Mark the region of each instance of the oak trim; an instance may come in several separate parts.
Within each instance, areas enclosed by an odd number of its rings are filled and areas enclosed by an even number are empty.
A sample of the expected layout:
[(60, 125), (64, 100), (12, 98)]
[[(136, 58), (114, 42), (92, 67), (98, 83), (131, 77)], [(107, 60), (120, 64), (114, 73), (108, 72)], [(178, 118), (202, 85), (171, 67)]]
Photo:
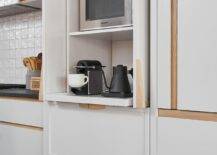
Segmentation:
[(41, 104), (43, 104), (43, 102), (37, 99), (28, 98), (22, 97), (4, 97), (2, 96), (1, 95), (0, 100), (5, 100), (14, 101), (12, 100), (17, 101), (25, 101), (23, 102), (29, 101)]
[(106, 106), (105, 105), (95, 104), (79, 104), (79, 107), (85, 109), (95, 110), (99, 110), (106, 109)]
[(43, 128), (42, 127), (38, 127), (34, 126), (26, 125), (15, 123), (8, 122), (2, 121), (0, 121), (1, 126), (2, 125), (5, 125), (14, 127), (26, 129), (39, 131), (43, 131)]
[(217, 113), (202, 112), (190, 111), (175, 110), (159, 109), (158, 110), (158, 116), (161, 117), (177, 118), (184, 119), (195, 120), (204, 121), (208, 121), (217, 122)]
[(90, 104), (89, 107), (89, 109), (94, 110), (99, 110), (106, 109), (106, 106), (105, 105), (101, 105), (97, 104), (99, 105)]
[(149, 105), (146, 101), (145, 96), (145, 94), (144, 89), (145, 91), (144, 84), (144, 79), (142, 73), (143, 73), (142, 70), (142, 63), (140, 59), (137, 59), (136, 62), (136, 108), (144, 108), (149, 106)]
[(177, 57), (178, 47), (178, 0), (171, 0), (171, 109), (177, 109), (178, 92), (177, 91), (178, 71), (177, 61), (178, 61)]

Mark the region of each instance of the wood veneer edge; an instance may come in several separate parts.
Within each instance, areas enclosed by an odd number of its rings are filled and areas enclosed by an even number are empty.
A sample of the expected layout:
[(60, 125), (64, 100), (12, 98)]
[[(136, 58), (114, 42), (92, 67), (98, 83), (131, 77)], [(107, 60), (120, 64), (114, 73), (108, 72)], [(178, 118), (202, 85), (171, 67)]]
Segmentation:
[(178, 72), (177, 61), (178, 43), (178, 0), (171, 0), (171, 109), (177, 109), (178, 105), (177, 107), (178, 94), (177, 90)]
[(136, 75), (137, 73), (136, 78), (136, 108), (142, 108), (150, 106), (148, 104), (148, 102), (146, 102), (145, 98), (144, 94), (145, 96), (144, 89), (145, 91), (144, 85), (144, 81), (142, 75), (142, 65), (141, 60), (137, 59), (136, 62)]
[(44, 102), (37, 99), (28, 98), (22, 97), (6, 97), (2, 96), (1, 95), (0, 100), (9, 100), (14, 101), (12, 100), (17, 101), (25, 101), (23, 102), (29, 101), (42, 104)]
[(204, 121), (208, 121), (217, 122), (217, 113), (202, 112), (192, 111), (176, 110), (160, 109), (158, 109), (158, 116), (161, 117), (177, 118), (184, 119), (195, 120)]
[(11, 126), (21, 128), (28, 129), (32, 130), (43, 131), (43, 128), (42, 127), (38, 127), (34, 126), (21, 124), (17, 123), (8, 122), (4, 121), (0, 121), (0, 124), (3, 125)]

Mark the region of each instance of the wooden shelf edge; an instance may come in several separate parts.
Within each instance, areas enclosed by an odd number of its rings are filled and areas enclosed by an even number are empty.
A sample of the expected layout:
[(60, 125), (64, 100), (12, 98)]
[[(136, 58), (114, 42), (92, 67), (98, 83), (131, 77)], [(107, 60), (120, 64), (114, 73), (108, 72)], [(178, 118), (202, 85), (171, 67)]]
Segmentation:
[(133, 26), (127, 26), (125, 27), (118, 27), (103, 29), (99, 29), (87, 31), (86, 31), (70, 32), (69, 35), (72, 36), (83, 36), (87, 35), (102, 34), (111, 33), (120, 32), (129, 31), (133, 31)]
[(208, 121), (217, 122), (217, 113), (202, 112), (190, 111), (174, 110), (162, 109), (158, 109), (158, 117), (167, 117), (174, 118), (187, 119), (191, 120)]
[(80, 104), (97, 105), (106, 106), (123, 107), (129, 107), (133, 106), (133, 98), (122, 99), (118, 98), (108, 98), (100, 96), (77, 96), (72, 94), (66, 93), (56, 93), (52, 94), (47, 94), (45, 100), (49, 102), (71, 103), (71, 104), (75, 103), (76, 104)]

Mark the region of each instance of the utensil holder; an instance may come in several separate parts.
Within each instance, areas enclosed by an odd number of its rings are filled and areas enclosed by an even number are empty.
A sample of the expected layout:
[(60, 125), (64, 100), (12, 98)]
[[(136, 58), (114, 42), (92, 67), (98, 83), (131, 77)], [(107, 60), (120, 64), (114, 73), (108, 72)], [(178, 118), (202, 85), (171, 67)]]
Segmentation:
[(40, 77), (41, 75), (41, 70), (28, 70), (26, 76), (26, 89), (30, 89), (31, 85), (31, 81), (32, 77)]

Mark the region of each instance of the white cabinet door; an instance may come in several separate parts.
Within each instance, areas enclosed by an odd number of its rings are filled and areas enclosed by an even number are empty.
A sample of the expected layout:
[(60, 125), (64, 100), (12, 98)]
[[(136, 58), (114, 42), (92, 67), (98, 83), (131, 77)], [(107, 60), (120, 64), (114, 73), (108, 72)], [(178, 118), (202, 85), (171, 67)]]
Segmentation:
[(0, 121), (6, 122), (10, 122), (20, 124), (38, 127), (43, 127), (43, 103), (39, 102), (29, 101), (21, 100), (9, 99), (5, 99), (1, 98), (0, 101), (1, 102), (0, 107)]
[(60, 92), (64, 92), (66, 88), (65, 86), (66, 80), (66, 50), (67, 46), (66, 41), (67, 37), (66, 32), (66, 17), (67, 19), (66, 12), (67, 12), (66, 5), (66, 0), (43, 0), (43, 12), (42, 10), (44, 22), (43, 28), (44, 34), (44, 53), (45, 51), (44, 60), (44, 70), (45, 76), (44, 74), (45, 82), (45, 88), (46, 94)]
[[(157, 47), (158, 45), (157, 52), (157, 78), (157, 82), (158, 98), (159, 102), (158, 107), (161, 108), (170, 109), (171, 107), (171, 90), (170, 92), (171, 84), (171, 77), (170, 79), (171, 71), (171, 49), (170, 51), (171, 43), (171, 11), (171, 7), (170, 0), (159, 0), (158, 3), (158, 12), (157, 10), (158, 14), (157, 13), (158, 18), (157, 37)], [(152, 17), (154, 18), (154, 14)]]
[(149, 112), (139, 112), (131, 109), (113, 108), (108, 107), (103, 110), (87, 110), (79, 108), (77, 104), (65, 104), (61, 103), (56, 106), (50, 106), (48, 112), (49, 116), (47, 119), (48, 122), (45, 130), (49, 132), (47, 139), (50, 139), (47, 143), (47, 154), (64, 155), (149, 155)]
[(26, 128), (22, 128), (8, 125), (2, 124), (0, 122), (0, 154), (3, 155), (42, 155), (42, 131), (34, 130)]
[(156, 155), (216, 155), (217, 153), (217, 148), (216, 146), (217, 142), (217, 123), (215, 122), (207, 122), (199, 121), (185, 120), (169, 118), (159, 118), (158, 121), (158, 151), (157, 149), (158, 154)]
[(179, 12), (178, 45), (178, 93), (179, 91), (178, 100), (178, 108), (180, 109), (198, 111), (217, 112), (217, 71), (217, 22), (216, 18), (217, 12), (216, 5), (217, 7), (217, 0), (179, 0)]
[(149, 77), (150, 77), (149, 73), (150, 63), (149, 58), (150, 60), (149, 48), (150, 50), (149, 43), (149, 30), (150, 32), (149, 23), (149, 15), (150, 17), (149, 9), (150, 5), (148, 0), (135, 0), (137, 1), (133, 1), (133, 23), (134, 27), (133, 34), (133, 45), (134, 73), (134, 107), (137, 108), (144, 108), (148, 107), (150, 103), (149, 99), (150, 93), (149, 86), (150, 81)]
[[(178, 0), (178, 69), (178, 84), (177, 88), (178, 96), (178, 109), (183, 110), (213, 112), (217, 112), (217, 98), (216, 96), (217, 88), (217, 20), (215, 20), (217, 12), (216, 6), (217, 2), (216, 0)], [(158, 2), (158, 49), (158, 92), (159, 108), (171, 109), (171, 0), (163, 0)]]

